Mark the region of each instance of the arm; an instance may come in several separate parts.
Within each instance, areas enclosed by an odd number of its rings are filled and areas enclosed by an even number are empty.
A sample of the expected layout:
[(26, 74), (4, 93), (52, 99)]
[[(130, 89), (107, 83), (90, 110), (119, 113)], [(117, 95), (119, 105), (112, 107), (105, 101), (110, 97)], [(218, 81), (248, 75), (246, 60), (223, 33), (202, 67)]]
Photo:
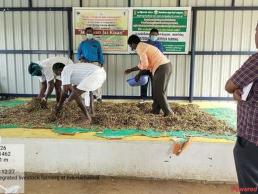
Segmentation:
[(141, 70), (137, 67), (139, 66), (137, 66), (132, 68), (126, 69), (124, 73), (127, 74), (132, 73), (130, 72)]
[[(75, 91), (77, 86), (75, 85), (71, 86), (70, 85), (69, 90), (70, 94), (72, 94), (73, 91)], [(66, 101), (67, 102), (72, 102), (70, 101), (74, 100), (74, 95), (70, 95)]]
[(241, 100), (242, 92), (242, 90), (237, 86), (229, 79), (226, 84), (225, 86), (225, 90), (229, 93), (234, 95), (233, 96), (234, 100), (239, 101)]
[(164, 47), (162, 43), (160, 41), (159, 43), (159, 47), (158, 47), (161, 52), (163, 53), (164, 51)]
[(77, 51), (77, 59), (80, 60), (81, 58), (82, 53), (82, 49), (81, 46), (82, 48), (82, 43), (80, 43), (80, 44)]
[(55, 84), (56, 98), (56, 102), (58, 103), (60, 99), (61, 95), (61, 91), (62, 93), (61, 88), (62, 83), (61, 80), (56, 79)]
[(47, 100), (51, 94), (55, 86), (54, 81), (55, 80), (52, 80), (48, 82), (47, 95), (46, 93), (45, 99)]
[(237, 100), (241, 100), (242, 89), (250, 83), (258, 79), (258, 68), (257, 70), (258, 57), (256, 53), (255, 55), (251, 56), (241, 67), (241, 68), (236, 71), (233, 75), (227, 82), (225, 86), (225, 90), (229, 93), (233, 94), (234, 99)]
[(64, 103), (66, 99), (69, 95), (68, 96), (68, 92), (72, 90), (72, 87), (70, 83), (69, 85), (67, 85), (63, 86), (63, 90), (62, 90), (60, 99), (55, 109), (56, 110), (56, 114), (58, 114), (62, 108)]
[(101, 65), (102, 67), (104, 63), (104, 57), (102, 51), (102, 49), (100, 44), (99, 42), (98, 48), (98, 52), (97, 50), (98, 54), (98, 60)]
[(75, 100), (80, 109), (82, 110), (84, 114), (89, 120), (91, 123), (91, 117), (88, 111), (81, 101), (81, 97), (80, 97), (83, 92), (85, 91), (79, 90), (74, 86), (74, 88), (70, 83), (69, 85), (65, 85), (62, 94), (60, 101), (56, 109), (56, 114), (60, 111), (63, 105), (65, 100), (68, 95), (68, 91), (72, 92), (71, 93), (69, 97), (66, 102), (71, 102), (69, 101)]
[(148, 58), (145, 51), (142, 51), (138, 52), (138, 54), (140, 59), (140, 63), (138, 64), (138, 68), (142, 70), (148, 70), (149, 64)]
[(91, 123), (91, 119), (92, 120), (90, 115), (88, 111), (84, 105), (83, 104), (81, 100), (80, 95), (85, 91), (79, 90), (74, 87), (70, 96), (68, 100), (69, 101), (73, 100), (74, 99), (79, 107), (87, 118), (88, 118)]
[(46, 81), (42, 82), (41, 83), (40, 92), (38, 96), (38, 98), (43, 98), (46, 90), (47, 89), (47, 85)]
[(230, 78), (226, 83), (225, 88), (226, 91), (231, 94), (234, 93), (235, 89), (236, 90), (240, 88), (234, 84), (231, 80)]
[(139, 81), (141, 76), (144, 75), (145, 70), (140, 70), (136, 76), (135, 77), (135, 81), (138, 82)]

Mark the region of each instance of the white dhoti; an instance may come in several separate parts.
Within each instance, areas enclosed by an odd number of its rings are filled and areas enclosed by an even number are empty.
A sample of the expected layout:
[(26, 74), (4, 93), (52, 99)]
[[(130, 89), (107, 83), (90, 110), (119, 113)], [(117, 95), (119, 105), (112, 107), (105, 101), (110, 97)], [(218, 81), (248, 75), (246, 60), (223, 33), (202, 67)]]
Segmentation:
[(85, 95), (84, 97), (86, 106), (90, 106), (90, 97), (89, 93), (90, 91), (94, 91), (102, 87), (102, 86), (106, 79), (106, 73), (104, 69), (105, 68), (102, 68), (97, 70), (88, 76), (83, 79), (77, 86), (77, 88), (83, 91), (85, 91)]

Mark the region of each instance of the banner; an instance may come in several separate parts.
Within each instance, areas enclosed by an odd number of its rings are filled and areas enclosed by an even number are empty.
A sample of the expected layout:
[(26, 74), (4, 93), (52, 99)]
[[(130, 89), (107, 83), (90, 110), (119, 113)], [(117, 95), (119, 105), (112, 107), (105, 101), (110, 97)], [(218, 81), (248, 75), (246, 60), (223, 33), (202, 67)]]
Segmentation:
[(132, 8), (131, 19), (131, 29), (132, 33), (140, 36), (142, 41), (146, 41), (149, 37), (149, 33), (152, 28), (158, 29), (159, 33), (159, 40), (163, 45), (166, 53), (170, 53), (183, 54), (188, 53), (189, 49), (190, 24), (191, 13), (191, 9), (188, 7), (173, 7), (169, 8)]
[(77, 53), (77, 50), (80, 43), (82, 41), (85, 39), (85, 27), (92, 27), (94, 30), (94, 38), (100, 41), (102, 48), (104, 53), (128, 53), (128, 47), (127, 43), (128, 35), (128, 28), (129, 8), (85, 8), (79, 7), (77, 8), (73, 8), (73, 43), (74, 52)]

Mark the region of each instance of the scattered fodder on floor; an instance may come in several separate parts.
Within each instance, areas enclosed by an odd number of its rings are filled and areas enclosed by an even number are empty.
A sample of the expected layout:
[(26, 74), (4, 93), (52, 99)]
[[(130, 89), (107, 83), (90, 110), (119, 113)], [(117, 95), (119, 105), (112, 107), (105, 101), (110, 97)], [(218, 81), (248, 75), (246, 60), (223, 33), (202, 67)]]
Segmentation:
[(27, 111), (29, 112), (33, 112), (43, 109), (47, 109), (47, 102), (43, 100), (42, 100), (39, 98), (32, 98), (32, 99), (29, 103), (28, 101), (27, 107)]
[(176, 103), (170, 103), (171, 107), (175, 114), (165, 118), (162, 113), (158, 115), (151, 114), (151, 103), (137, 104), (139, 103), (113, 103), (109, 102), (97, 103), (95, 104), (96, 114), (92, 118), (92, 123), (89, 123), (88, 119), (85, 117), (75, 103), (66, 104), (58, 115), (55, 114), (55, 102), (48, 102), (47, 107), (30, 103), (5, 110), (4, 112), (0, 113), (0, 124), (16, 124), (17, 126), (21, 126), (35, 128), (48, 128), (52, 126), (67, 127), (76, 127), (93, 129), (92, 128), (100, 130), (105, 128), (116, 129), (124, 129), (133, 128), (145, 130), (146, 129), (153, 129), (165, 131), (172, 130), (193, 130), (218, 134), (234, 134), (236, 130), (228, 126), (224, 121), (218, 120), (202, 110), (196, 105), (189, 104), (185, 105), (181, 105)]

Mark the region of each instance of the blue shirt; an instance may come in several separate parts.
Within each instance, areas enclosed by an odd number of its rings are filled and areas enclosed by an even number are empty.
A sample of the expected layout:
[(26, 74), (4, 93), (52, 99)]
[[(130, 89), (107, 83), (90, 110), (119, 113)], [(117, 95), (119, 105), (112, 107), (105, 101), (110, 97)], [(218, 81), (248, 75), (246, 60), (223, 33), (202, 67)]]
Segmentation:
[(163, 53), (164, 52), (164, 48), (161, 42), (157, 41), (153, 41), (149, 39), (145, 42), (148, 44), (152, 45), (156, 47)]
[(79, 46), (77, 54), (77, 59), (80, 60), (83, 56), (87, 61), (88, 62), (98, 62), (103, 65), (104, 61), (104, 59), (100, 43), (97, 40), (93, 39), (87, 39), (83, 41), (82, 41)]

